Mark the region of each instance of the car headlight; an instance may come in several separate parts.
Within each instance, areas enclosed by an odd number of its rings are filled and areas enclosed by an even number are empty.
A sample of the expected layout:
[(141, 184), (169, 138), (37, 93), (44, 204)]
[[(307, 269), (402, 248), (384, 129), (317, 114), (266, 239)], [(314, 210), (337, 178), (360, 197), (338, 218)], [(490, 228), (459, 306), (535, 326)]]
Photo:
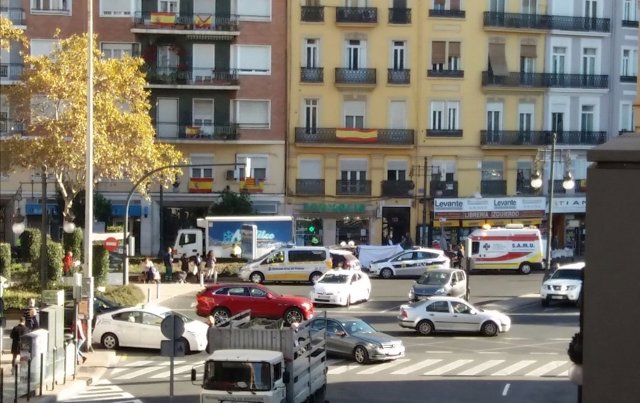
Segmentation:
[(409, 299), (411, 299), (415, 298), (415, 292), (413, 288), (411, 288), (409, 292)]
[(567, 285), (567, 290), (570, 291), (577, 289), (578, 286), (576, 285), (569, 285), (568, 287)]

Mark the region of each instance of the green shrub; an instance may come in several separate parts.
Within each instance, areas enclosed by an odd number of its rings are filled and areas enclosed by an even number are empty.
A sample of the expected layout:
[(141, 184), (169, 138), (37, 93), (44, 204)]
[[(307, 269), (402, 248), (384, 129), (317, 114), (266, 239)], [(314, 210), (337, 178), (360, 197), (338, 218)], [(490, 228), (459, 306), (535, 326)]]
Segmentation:
[(94, 282), (96, 287), (102, 286), (106, 286), (107, 282), (107, 278), (109, 266), (109, 252), (101, 245), (93, 245), (93, 272)]
[(124, 286), (107, 286), (105, 292), (102, 294), (108, 299), (125, 306), (131, 306), (139, 304), (145, 301), (145, 296), (143, 291), (137, 286), (133, 284), (129, 284)]
[(83, 232), (81, 228), (77, 228), (71, 233), (63, 233), (63, 240), (64, 252), (69, 251), (73, 252), (74, 261), (78, 260), (82, 261), (83, 251)]
[(11, 263), (12, 265), (11, 256), (11, 245), (7, 243), (0, 243), (0, 275), (8, 279), (12, 278), (11, 277)]
[(20, 236), (20, 255), (23, 260), (24, 261), (33, 263), (37, 262), (40, 256), (41, 240), (41, 231), (36, 228), (27, 228)]
[(56, 286), (60, 284), (62, 278), (63, 268), (63, 259), (64, 255), (63, 248), (62, 244), (48, 239), (47, 242), (47, 281), (50, 286)]
[(28, 304), (28, 299), (33, 298), (37, 300), (40, 296), (40, 293), (36, 291), (22, 288), (20, 287), (12, 287), (4, 290), (3, 298), (5, 309), (24, 309)]

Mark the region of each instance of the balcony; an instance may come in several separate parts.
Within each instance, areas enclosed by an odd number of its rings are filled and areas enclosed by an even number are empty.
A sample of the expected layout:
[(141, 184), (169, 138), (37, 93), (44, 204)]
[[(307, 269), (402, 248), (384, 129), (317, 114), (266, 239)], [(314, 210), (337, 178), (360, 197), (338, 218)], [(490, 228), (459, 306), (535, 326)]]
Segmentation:
[(411, 24), (411, 8), (389, 8), (389, 12), (388, 23), (391, 24)]
[(429, 17), (450, 18), (465, 18), (466, 14), (467, 13), (463, 10), (456, 10), (436, 9), (430, 9), (429, 12)]
[(10, 7), (6, 7), (2, 6), (4, 7), (0, 7), (0, 16), (4, 17), (10, 20), (13, 25), (25, 25), (25, 14), (23, 8)]
[(0, 119), (0, 137), (18, 135), (25, 135), (26, 126), (23, 122), (19, 122), (11, 119)]
[(447, 181), (435, 180), (430, 181), (430, 192), (431, 196), (438, 197), (458, 197), (458, 182), (452, 179)]
[(344, 144), (383, 145), (389, 145), (412, 146), (414, 143), (414, 129), (359, 129), (337, 128), (315, 128), (295, 127), (295, 142), (301, 144)]
[(410, 69), (397, 70), (393, 69), (388, 69), (387, 83), (392, 84), (410, 84)]
[(381, 192), (382, 196), (387, 197), (392, 197), (407, 198), (413, 196), (413, 189), (415, 188), (415, 184), (411, 181), (403, 180), (386, 180), (381, 182), (382, 187)]
[[(481, 133), (480, 144), (483, 146), (532, 146), (537, 147), (551, 144), (551, 132), (547, 131), (487, 131), (483, 130)], [(594, 145), (603, 144), (607, 138), (607, 133), (604, 131), (563, 131), (557, 133), (557, 144), (572, 145)]]
[(157, 135), (157, 139), (162, 140), (186, 140), (190, 141), (227, 140), (236, 140), (238, 137), (238, 126), (233, 123), (229, 123), (222, 125), (215, 124), (195, 126), (191, 123), (175, 122), (164, 122), (155, 122), (155, 127)]
[(625, 75), (621, 75), (620, 78), (620, 82), (623, 83), (637, 83), (637, 76), (635, 75), (631, 76)]
[(426, 133), (427, 137), (453, 138), (459, 138), (463, 137), (463, 129), (427, 129)]
[(133, 21), (132, 32), (145, 33), (163, 33), (176, 34), (182, 31), (186, 34), (204, 34), (208, 36), (215, 35), (220, 35), (222, 40), (230, 34), (236, 35), (239, 30), (238, 16), (234, 15), (228, 15), (224, 16), (209, 14), (191, 14), (160, 12), (136, 12)]
[(530, 196), (535, 195), (538, 193), (539, 189), (533, 188), (531, 185), (531, 178), (529, 177), (518, 181), (516, 187), (516, 193), (519, 195), (525, 195)]
[(301, 21), (306, 22), (324, 22), (324, 6), (301, 6)]
[(462, 70), (427, 70), (427, 76), (430, 77), (453, 78), (463, 78), (464, 76), (464, 71)]
[(376, 85), (376, 68), (363, 68), (357, 69), (339, 68), (335, 68), (335, 83), (339, 85), (341, 84), (354, 85), (352, 84), (361, 85)]
[(315, 68), (305, 67), (301, 67), (300, 80), (301, 82), (312, 83), (323, 83), (324, 80), (323, 75), (323, 67)]
[(483, 197), (490, 196), (502, 196), (506, 195), (506, 180), (481, 180), (481, 189), (480, 193), (481, 193)]
[(68, 15), (71, 13), (70, 6), (70, 2), (64, 1), (60, 2), (54, 1), (45, 2), (33, 1), (32, 2), (30, 10), (31, 14), (45, 14), (49, 15), (54, 14), (64, 15)]
[(321, 196), (325, 196), (325, 183), (324, 179), (296, 179), (296, 195)]
[(377, 8), (373, 7), (336, 7), (336, 23), (344, 23), (351, 24), (349, 23), (368, 24), (377, 24)]
[(484, 12), (484, 27), (494, 27), (518, 29), (562, 30), (567, 31), (593, 32), (610, 33), (610, 19), (606, 18), (594, 18), (567, 16), (531, 14), (492, 12)]
[(635, 20), (624, 20), (623, 18), (622, 23), (622, 27), (633, 28), (638, 28), (639, 26), (639, 21)]
[(147, 80), (149, 84), (170, 85), (204, 86), (209, 87), (216, 87), (220, 89), (237, 89), (239, 82), (236, 69), (225, 70), (210, 68), (198, 68), (190, 70), (185, 70), (178, 67), (147, 67)]
[(336, 195), (355, 196), (371, 196), (371, 180), (336, 180)]
[(512, 72), (505, 76), (500, 76), (494, 75), (487, 71), (482, 72), (482, 86), (511, 87), (521, 89), (524, 87), (539, 88), (571, 88), (594, 89), (608, 89), (608, 75), (572, 74), (542, 73), (528, 73)]
[(0, 83), (7, 81), (16, 81), (20, 79), (23, 69), (24, 64), (20, 63), (0, 63)]

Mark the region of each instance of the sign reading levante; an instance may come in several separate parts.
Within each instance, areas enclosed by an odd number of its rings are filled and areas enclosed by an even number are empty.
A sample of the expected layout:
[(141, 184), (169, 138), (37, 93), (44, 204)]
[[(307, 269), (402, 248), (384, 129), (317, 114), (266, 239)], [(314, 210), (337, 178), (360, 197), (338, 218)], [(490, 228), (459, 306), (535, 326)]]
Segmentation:
[(435, 218), (481, 219), (490, 218), (510, 218), (533, 217), (539, 217), (543, 215), (546, 209), (546, 199), (543, 197), (507, 197), (503, 198), (482, 198), (434, 199), (434, 212)]

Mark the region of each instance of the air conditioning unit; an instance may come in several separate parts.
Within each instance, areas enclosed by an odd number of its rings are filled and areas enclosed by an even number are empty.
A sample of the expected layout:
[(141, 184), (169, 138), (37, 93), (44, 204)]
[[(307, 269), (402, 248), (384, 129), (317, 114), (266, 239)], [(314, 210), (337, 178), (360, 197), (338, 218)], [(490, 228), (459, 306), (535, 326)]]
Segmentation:
[(231, 181), (235, 180), (236, 178), (235, 170), (227, 170), (226, 173), (226, 180)]

